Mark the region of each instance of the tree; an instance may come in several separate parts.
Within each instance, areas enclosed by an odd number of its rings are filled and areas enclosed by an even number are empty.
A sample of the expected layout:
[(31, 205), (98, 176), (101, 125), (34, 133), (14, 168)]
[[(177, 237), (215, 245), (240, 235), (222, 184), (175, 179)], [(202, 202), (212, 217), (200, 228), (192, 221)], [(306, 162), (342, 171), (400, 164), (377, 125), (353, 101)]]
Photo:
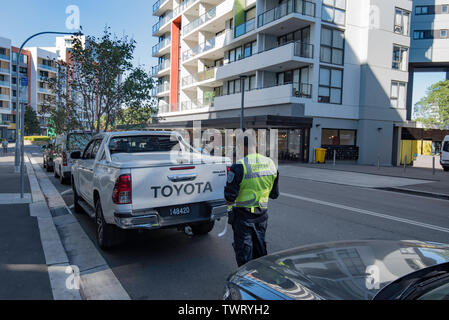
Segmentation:
[[(120, 117), (124, 107), (145, 108), (148, 112), (147, 101), (151, 101), (152, 78), (139, 67), (134, 68), (132, 64), (135, 41), (125, 36), (121, 38), (111, 34), (107, 27), (100, 39), (93, 36), (86, 36), (84, 44), (80, 38), (73, 38), (73, 45), (70, 51), (68, 63), (60, 62), (59, 74), (58, 79), (53, 79), (49, 81), (51, 88), (58, 98), (58, 108), (64, 108), (68, 123), (58, 126), (66, 130), (74, 126), (82, 130), (87, 130), (93, 133), (110, 130)], [(62, 113), (54, 114), (55, 119), (65, 120)]]
[(425, 127), (431, 128), (432, 127), (437, 127), (441, 129), (447, 129), (449, 126), (449, 80), (441, 81), (431, 86), (428, 90), (426, 96), (417, 103), (416, 114), (416, 120), (423, 123)]
[(36, 134), (36, 135), (40, 134), (40, 123), (36, 113), (28, 104), (24, 116), (24, 127), (25, 135), (32, 135)]
[(154, 84), (151, 76), (140, 67), (136, 67), (129, 75), (124, 83), (125, 107), (120, 110), (118, 116), (117, 125), (125, 125), (125, 126), (150, 124), (152, 120), (152, 115), (157, 112), (154, 99), (151, 98), (151, 90)]

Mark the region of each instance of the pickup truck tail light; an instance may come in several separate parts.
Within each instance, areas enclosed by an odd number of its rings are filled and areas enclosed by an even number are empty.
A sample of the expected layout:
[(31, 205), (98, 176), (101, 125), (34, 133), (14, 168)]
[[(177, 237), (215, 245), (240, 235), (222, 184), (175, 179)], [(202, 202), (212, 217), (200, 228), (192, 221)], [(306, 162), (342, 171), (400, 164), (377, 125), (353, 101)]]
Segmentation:
[(67, 156), (66, 152), (62, 152), (62, 158), (63, 166), (67, 166), (68, 165)]
[(112, 198), (114, 203), (117, 204), (132, 204), (132, 189), (131, 176), (130, 174), (126, 174), (118, 177), (116, 181), (114, 186)]

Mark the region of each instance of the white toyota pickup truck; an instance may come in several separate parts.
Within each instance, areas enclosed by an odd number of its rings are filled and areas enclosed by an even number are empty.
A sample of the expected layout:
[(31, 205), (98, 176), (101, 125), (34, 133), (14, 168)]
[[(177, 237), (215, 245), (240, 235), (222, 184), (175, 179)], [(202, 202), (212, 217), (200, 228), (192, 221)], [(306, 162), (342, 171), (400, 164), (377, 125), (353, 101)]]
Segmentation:
[(76, 212), (87, 212), (97, 223), (97, 240), (100, 247), (106, 249), (118, 244), (123, 238), (123, 229), (152, 229), (174, 227), (195, 234), (205, 234), (211, 231), (215, 221), (226, 215), (227, 207), (224, 198), (224, 187), (226, 183), (227, 167), (231, 164), (229, 159), (202, 155), (186, 143), (178, 133), (156, 131), (154, 132), (128, 132), (106, 133), (96, 135), (87, 145), (83, 152), (78, 151), (71, 154), (74, 163), (72, 167), (72, 184), (74, 199), (74, 208)]

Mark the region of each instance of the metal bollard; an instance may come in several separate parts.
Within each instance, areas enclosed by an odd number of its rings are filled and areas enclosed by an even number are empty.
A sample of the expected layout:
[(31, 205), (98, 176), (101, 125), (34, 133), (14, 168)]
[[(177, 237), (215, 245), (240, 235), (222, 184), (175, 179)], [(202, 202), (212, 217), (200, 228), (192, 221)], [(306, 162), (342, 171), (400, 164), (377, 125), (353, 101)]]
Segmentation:
[(379, 171), (380, 167), (380, 157), (378, 154), (377, 159), (377, 168)]
[(336, 164), (336, 150), (334, 150), (333, 157), (333, 166), (337, 165)]
[(404, 158), (404, 175), (406, 171), (407, 158), (407, 155), (405, 155)]
[(435, 175), (435, 155), (433, 155), (432, 160), (432, 174)]

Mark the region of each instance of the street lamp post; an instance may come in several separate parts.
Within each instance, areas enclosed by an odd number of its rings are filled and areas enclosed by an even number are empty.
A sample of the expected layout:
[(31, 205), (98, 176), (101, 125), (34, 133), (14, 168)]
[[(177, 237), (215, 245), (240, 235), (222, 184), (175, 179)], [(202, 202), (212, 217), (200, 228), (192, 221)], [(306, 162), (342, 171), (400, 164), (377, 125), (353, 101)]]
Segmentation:
[[(31, 39), (40, 35), (46, 34), (69, 35), (80, 36), (83, 34), (80, 32), (57, 32), (47, 31), (34, 34), (24, 41), (19, 49), (16, 60), (17, 64), (16, 70), (17, 74), (16, 79), (16, 135), (15, 160), (15, 171), (18, 172), (19, 170), (19, 163), (20, 165), (20, 189), (21, 199), (24, 195), (24, 130), (24, 117), (25, 109), (22, 104), (19, 113), (20, 99), (20, 71), (20, 59), (22, 51), (27, 42), (31, 40)], [(20, 147), (20, 153), (19, 150), (19, 145)]]
[(247, 77), (246, 75), (242, 75), (240, 76), (241, 84), (241, 110), (240, 127), (243, 133), (244, 129), (245, 131), (244, 124), (244, 103), (245, 85), (245, 81)]

